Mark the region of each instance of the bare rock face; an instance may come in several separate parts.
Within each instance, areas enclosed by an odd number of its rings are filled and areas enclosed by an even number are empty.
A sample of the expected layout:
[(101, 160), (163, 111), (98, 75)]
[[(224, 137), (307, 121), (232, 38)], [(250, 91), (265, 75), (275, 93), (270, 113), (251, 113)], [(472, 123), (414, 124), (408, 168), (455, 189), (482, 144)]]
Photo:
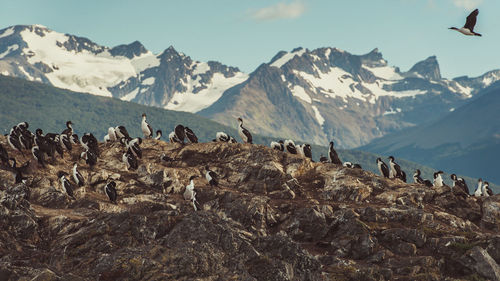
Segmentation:
[[(55, 175), (58, 170), (69, 171), (81, 148), (77, 146), (71, 155), (50, 161), (46, 168), (32, 167), (25, 184), (13, 184), (12, 173), (0, 169), (0, 280), (308, 280), (469, 280), (474, 279), (497, 280), (500, 245), (498, 233), (498, 196), (480, 199), (463, 197), (447, 187), (437, 189), (381, 178), (369, 172), (328, 164), (314, 163), (297, 155), (292, 155), (256, 145), (215, 143), (181, 145), (152, 140), (143, 140), (143, 154), (138, 171), (128, 171), (119, 159), (123, 149), (118, 143), (99, 144), (103, 155), (92, 170), (80, 161), (79, 169), (89, 183), (75, 189), (75, 200), (64, 193)], [(195, 176), (194, 181), (198, 210), (194, 210), (192, 202), (184, 199), (183, 194), (191, 176)], [(109, 201), (102, 188), (111, 180), (115, 181), (118, 197), (116, 205)], [(212, 188), (205, 179), (205, 165), (219, 175), (219, 185)], [(164, 163), (158, 158), (163, 152), (173, 160)], [(28, 160), (9, 150), (17, 159)]]

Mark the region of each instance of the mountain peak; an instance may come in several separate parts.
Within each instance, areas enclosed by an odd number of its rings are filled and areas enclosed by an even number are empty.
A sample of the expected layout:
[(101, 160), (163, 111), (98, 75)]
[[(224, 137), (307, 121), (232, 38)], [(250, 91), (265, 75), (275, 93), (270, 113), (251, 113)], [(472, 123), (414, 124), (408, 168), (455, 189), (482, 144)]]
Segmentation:
[(414, 73), (428, 79), (435, 80), (439, 80), (442, 78), (440, 72), (439, 64), (436, 56), (431, 56), (426, 59), (415, 64), (409, 71), (410, 73)]
[(127, 44), (119, 45), (111, 49), (110, 52), (113, 56), (124, 56), (131, 59), (137, 56), (139, 56), (148, 52), (148, 50), (138, 41), (134, 41), (133, 43)]
[(382, 53), (380, 53), (378, 48), (374, 48), (373, 50), (368, 53), (364, 55), (361, 55), (360, 57), (362, 64), (366, 65), (370, 67), (379, 67), (386, 66), (387, 62), (383, 57)]

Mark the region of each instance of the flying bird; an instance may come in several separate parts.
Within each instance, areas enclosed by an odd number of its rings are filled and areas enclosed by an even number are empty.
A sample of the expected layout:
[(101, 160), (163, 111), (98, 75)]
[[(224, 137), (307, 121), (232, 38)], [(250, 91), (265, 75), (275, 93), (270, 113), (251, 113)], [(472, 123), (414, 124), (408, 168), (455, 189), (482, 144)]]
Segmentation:
[(478, 9), (476, 9), (466, 18), (466, 22), (463, 28), (450, 27), (449, 29), (458, 31), (459, 32), (465, 35), (472, 36), (482, 36), (481, 34), (474, 32), (474, 28), (476, 24), (477, 18), (477, 17), (479, 13)]

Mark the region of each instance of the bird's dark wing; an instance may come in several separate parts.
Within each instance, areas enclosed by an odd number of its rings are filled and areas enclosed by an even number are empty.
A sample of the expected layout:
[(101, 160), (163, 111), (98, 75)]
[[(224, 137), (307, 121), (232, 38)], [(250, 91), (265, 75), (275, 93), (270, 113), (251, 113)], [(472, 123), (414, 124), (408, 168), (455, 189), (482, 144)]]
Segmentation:
[(212, 179), (216, 179), (216, 181), (218, 177), (216, 173), (212, 171), (209, 171), (209, 174)]
[(475, 9), (466, 19), (466, 24), (465, 22), (464, 28), (468, 28), (472, 32), (476, 23), (478, 13), (479, 13), (478, 9)]
[(242, 130), (244, 135), (247, 137), (247, 141), (248, 143), (252, 143), (252, 135), (250, 133), (247, 129), (243, 128), (243, 130)]
[(389, 171), (388, 166), (384, 163), (382, 163), (381, 168), (384, 175), (384, 177), (388, 178), (389, 176)]

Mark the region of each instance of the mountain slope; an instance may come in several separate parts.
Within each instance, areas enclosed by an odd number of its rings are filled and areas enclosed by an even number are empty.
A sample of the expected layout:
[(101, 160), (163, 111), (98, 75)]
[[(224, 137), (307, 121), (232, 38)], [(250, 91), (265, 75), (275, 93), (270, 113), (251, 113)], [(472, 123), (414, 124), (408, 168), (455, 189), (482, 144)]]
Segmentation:
[(402, 132), (384, 137), (376, 140), (361, 149), (378, 153), (391, 154), (442, 169), (452, 170), (473, 176), (486, 178), (491, 181), (500, 182), (499, 166), (497, 157), (500, 153), (500, 114), (500, 83), (497, 82), (479, 93), (477, 98), (435, 122), (406, 130)]
[(216, 62), (196, 62), (181, 53), (177, 53), (172, 47), (157, 55), (150, 52), (139, 41), (111, 48), (99, 45), (86, 38), (56, 32), (39, 25), (23, 26), (19, 25), (0, 30), (0, 74), (21, 77), (31, 81), (40, 81), (57, 87), (104, 96), (111, 96), (148, 105), (168, 108), (177, 110), (194, 112), (209, 105), (219, 98), (224, 90), (246, 79), (246, 75), (242, 73), (236, 68), (226, 66)]
[(335, 139), (339, 147), (348, 147), (359, 146), (384, 135), (433, 120), (466, 103), (480, 90), (500, 78), (500, 71), (494, 71), (477, 78), (462, 77), (457, 80), (448, 80), (441, 77), (436, 57), (430, 57), (416, 64), (408, 72), (402, 72), (397, 68), (389, 66), (377, 49), (365, 55), (356, 55), (334, 48), (323, 48), (312, 50), (298, 48), (290, 52), (280, 52), (268, 63), (262, 65), (252, 73), (247, 81), (226, 91), (219, 100), (198, 114), (228, 125), (234, 112), (244, 112), (243, 118), (257, 127), (260, 134), (271, 135), (289, 135), (294, 138), (303, 139), (320, 144), (327, 144), (330, 139)]

